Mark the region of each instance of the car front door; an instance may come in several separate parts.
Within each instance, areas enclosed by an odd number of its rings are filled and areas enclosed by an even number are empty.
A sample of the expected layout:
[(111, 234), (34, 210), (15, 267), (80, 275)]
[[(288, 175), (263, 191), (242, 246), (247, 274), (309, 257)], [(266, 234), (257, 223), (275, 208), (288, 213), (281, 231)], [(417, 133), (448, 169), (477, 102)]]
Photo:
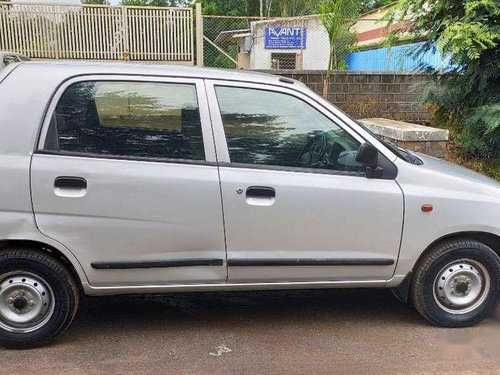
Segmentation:
[(228, 265), (228, 282), (259, 282), (377, 280), (385, 280), (393, 274), (399, 251), (403, 219), (403, 194), (393, 178), (367, 178), (363, 167), (354, 160), (363, 138), (343, 123), (328, 110), (305, 95), (294, 90), (267, 85), (209, 81), (207, 85), (217, 151), (223, 201)]
[(56, 94), (44, 125), (38, 150), (33, 155), (31, 171), (33, 202), (36, 222), (41, 232), (69, 249), (79, 259), (92, 286), (152, 285), (225, 282), (227, 274), (220, 189), (212, 134), (203, 81), (190, 79), (102, 75), (77, 78), (65, 83)]

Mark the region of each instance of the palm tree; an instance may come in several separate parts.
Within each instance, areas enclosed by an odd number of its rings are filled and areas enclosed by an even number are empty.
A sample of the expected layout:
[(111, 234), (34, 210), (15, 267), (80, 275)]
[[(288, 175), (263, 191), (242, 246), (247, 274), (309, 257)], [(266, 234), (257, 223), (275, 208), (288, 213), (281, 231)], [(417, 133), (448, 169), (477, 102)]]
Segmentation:
[(343, 58), (348, 51), (350, 47), (354, 42), (354, 36), (349, 30), (359, 13), (360, 5), (360, 0), (324, 0), (319, 4), (320, 15), (320, 19), (328, 34), (330, 51), (328, 64), (323, 89), (323, 95), (326, 99), (328, 92), (329, 82), (332, 70), (344, 67), (340, 64), (345, 64)]

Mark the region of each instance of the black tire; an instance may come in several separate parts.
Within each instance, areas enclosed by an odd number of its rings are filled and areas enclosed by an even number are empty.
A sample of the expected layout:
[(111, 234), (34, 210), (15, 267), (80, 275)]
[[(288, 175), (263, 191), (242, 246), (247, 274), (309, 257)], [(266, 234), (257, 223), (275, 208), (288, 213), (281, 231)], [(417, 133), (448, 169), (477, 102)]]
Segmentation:
[(6, 280), (13, 278), (17, 274), (28, 274), (43, 280), (50, 288), (53, 295), (51, 301), (52, 313), (47, 315), (47, 321), (42, 323), (43, 325), (31, 332), (13, 332), (0, 324), (0, 345), (9, 348), (32, 348), (49, 343), (65, 332), (73, 320), (77, 312), (79, 304), (79, 290), (74, 278), (68, 269), (58, 260), (46, 253), (39, 251), (27, 249), (10, 249), (0, 251), (0, 284)]
[[(420, 314), (433, 324), (445, 327), (466, 327), (478, 324), (491, 314), (496, 307), (499, 299), (500, 285), (500, 258), (491, 248), (476, 240), (451, 240), (442, 243), (433, 248), (421, 259), (415, 270), (410, 291), (410, 296), (413, 304)], [(440, 297), (436, 287), (436, 279), (448, 265), (462, 261), (470, 261), (472, 265), (482, 265), (481, 274), (486, 273), (489, 278), (488, 284), (485, 280), (483, 297), (477, 299), (476, 304), (472, 303), (468, 309), (465, 305), (461, 312), (454, 312), (446, 311), (454, 308), (439, 304), (436, 300)], [(489, 292), (485, 289), (489, 284)]]

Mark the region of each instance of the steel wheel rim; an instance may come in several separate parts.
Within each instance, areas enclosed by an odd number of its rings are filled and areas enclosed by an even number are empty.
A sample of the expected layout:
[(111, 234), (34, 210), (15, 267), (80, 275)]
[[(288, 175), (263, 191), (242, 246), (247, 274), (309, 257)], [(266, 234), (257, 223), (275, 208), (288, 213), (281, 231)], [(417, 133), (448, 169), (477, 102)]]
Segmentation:
[(27, 272), (18, 271), (0, 275), (0, 328), (13, 333), (28, 333), (37, 330), (46, 324), (54, 314), (55, 302), (54, 294), (51, 287), (44, 279), (37, 275)]
[(445, 311), (452, 314), (465, 314), (474, 310), (482, 304), (487, 298), (490, 288), (490, 277), (488, 272), (484, 265), (474, 260), (468, 259), (463, 259), (451, 262), (441, 269), (435, 278), (433, 291), (435, 300), (439, 307)]

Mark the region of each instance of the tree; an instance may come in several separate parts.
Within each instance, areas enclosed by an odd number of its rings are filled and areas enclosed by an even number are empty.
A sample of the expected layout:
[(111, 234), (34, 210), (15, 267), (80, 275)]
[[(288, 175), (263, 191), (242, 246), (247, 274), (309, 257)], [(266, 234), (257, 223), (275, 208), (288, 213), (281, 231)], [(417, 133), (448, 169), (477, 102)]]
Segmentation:
[(353, 45), (355, 41), (353, 33), (349, 30), (359, 13), (360, 5), (359, 1), (353, 0), (324, 0), (319, 4), (320, 19), (328, 34), (330, 51), (328, 64), (323, 89), (323, 96), (327, 99), (330, 77), (333, 69), (345, 69), (345, 63), (344, 56), (350, 51), (349, 47)]
[(360, 4), (359, 11), (362, 15), (362, 13), (366, 13), (381, 7), (392, 4), (396, 1), (392, 0), (362, 0)]
[(81, 3), (84, 5), (108, 5), (110, 4), (108, 0), (81, 0)]
[[(203, 6), (204, 14), (215, 15), (240, 16), (261, 16), (261, 6), (263, 17), (289, 17), (316, 14), (320, 11), (319, 7), (323, 0), (200, 0), (196, 2), (201, 2)], [(353, 0), (357, 7), (358, 12), (363, 13), (394, 2), (394, 0)]]
[(305, 15), (317, 13), (317, 7), (321, 0), (201, 0), (203, 6), (204, 14), (234, 16), (260, 16), (262, 6), (262, 15), (266, 17), (288, 17)]
[(431, 3), (427, 0), (400, 0), (394, 20), (411, 19), (413, 33), (426, 36), (428, 40), (427, 47), (436, 44), (444, 54), (450, 54), (456, 67), (454, 70), (435, 75), (434, 80), (427, 88), (424, 101), (437, 105), (436, 117), (446, 120), (448, 124), (455, 124), (462, 151), (468, 156), (492, 157), (500, 156), (500, 4), (497, 0), (435, 0)]
[[(192, 2), (188, 0), (121, 0), (121, 5), (130, 6), (142, 6), (165, 7), (182, 7), (187, 6)], [(96, 0), (94, 1), (100, 1)], [(94, 0), (89, 0), (92, 1)]]
[(289, 17), (306, 15), (309, 14), (313, 14), (317, 12), (320, 1), (316, 0), (284, 0), (280, 1), (270, 1), (269, 16)]

